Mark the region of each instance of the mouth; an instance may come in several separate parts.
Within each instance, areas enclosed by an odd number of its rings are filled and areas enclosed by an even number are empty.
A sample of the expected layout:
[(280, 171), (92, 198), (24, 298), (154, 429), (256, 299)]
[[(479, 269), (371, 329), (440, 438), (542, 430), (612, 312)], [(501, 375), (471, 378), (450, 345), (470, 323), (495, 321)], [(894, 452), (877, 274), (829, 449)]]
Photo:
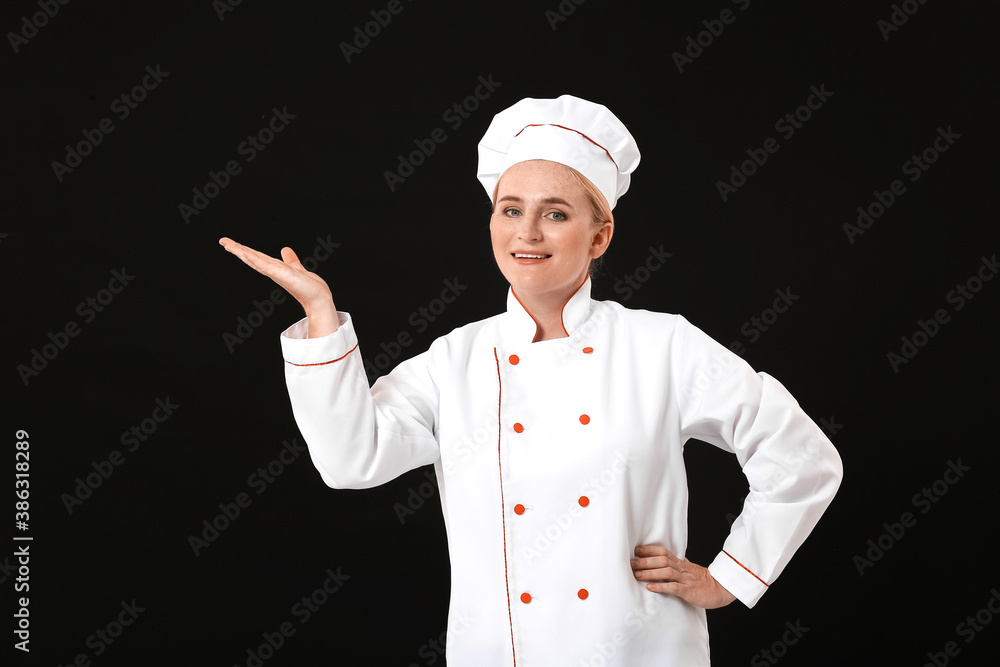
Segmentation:
[(516, 259), (533, 259), (537, 260), (546, 259), (552, 256), (548, 254), (539, 254), (517, 253), (511, 253), (512, 257)]

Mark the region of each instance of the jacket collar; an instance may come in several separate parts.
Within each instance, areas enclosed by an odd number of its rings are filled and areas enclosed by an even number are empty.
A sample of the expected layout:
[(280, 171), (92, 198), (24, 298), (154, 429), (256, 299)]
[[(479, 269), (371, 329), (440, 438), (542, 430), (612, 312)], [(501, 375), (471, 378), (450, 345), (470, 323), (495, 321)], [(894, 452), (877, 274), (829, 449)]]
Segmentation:
[[(509, 340), (516, 341), (529, 340), (534, 343), (538, 333), (538, 325), (531, 314), (518, 299), (512, 287), (508, 289), (507, 302), (507, 311), (504, 321), (506, 335)], [(562, 311), (562, 324), (567, 336), (571, 335), (588, 319), (593, 307), (591, 299), (591, 282), (589, 275), (564, 305)]]

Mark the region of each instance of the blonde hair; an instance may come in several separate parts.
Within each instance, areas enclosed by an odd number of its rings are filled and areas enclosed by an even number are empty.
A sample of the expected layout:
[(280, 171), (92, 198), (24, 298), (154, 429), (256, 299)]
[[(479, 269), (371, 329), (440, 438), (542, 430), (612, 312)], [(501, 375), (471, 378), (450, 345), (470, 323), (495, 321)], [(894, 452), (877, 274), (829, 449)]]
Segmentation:
[[(610, 205), (601, 191), (587, 178), (581, 172), (567, 165), (563, 165), (570, 171), (575, 181), (583, 188), (591, 206), (594, 225), (602, 225), (606, 223), (614, 224), (614, 218)], [(599, 257), (591, 260), (588, 273), (592, 280), (600, 267), (602, 258)], [(491, 213), (495, 211), (499, 186), (502, 176), (498, 179), (493, 192)]]

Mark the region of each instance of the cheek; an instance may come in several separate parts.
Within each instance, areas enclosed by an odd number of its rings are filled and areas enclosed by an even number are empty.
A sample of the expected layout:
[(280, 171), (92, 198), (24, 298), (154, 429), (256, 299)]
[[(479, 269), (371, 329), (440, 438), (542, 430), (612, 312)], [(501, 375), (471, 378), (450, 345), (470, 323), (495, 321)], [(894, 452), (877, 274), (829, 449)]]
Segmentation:
[(491, 243), (495, 256), (498, 252), (499, 247), (503, 245), (504, 241), (501, 230), (502, 228), (497, 225), (495, 218), (491, 218), (489, 230), (491, 239)]
[(563, 246), (572, 251), (573, 255), (584, 255), (589, 254), (590, 240), (590, 236), (578, 229), (571, 234), (566, 234), (562, 240)]

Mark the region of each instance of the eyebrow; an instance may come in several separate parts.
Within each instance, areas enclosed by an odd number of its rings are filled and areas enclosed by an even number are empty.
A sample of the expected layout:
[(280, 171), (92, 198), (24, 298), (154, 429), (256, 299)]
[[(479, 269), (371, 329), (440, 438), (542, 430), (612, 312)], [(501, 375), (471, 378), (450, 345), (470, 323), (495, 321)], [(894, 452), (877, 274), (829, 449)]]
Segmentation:
[[(549, 204), (559, 204), (570, 208), (574, 208), (571, 204), (563, 199), (554, 197), (550, 198), (542, 199), (542, 203)], [(498, 203), (505, 201), (523, 202), (523, 199), (514, 195), (507, 195), (498, 199)]]

